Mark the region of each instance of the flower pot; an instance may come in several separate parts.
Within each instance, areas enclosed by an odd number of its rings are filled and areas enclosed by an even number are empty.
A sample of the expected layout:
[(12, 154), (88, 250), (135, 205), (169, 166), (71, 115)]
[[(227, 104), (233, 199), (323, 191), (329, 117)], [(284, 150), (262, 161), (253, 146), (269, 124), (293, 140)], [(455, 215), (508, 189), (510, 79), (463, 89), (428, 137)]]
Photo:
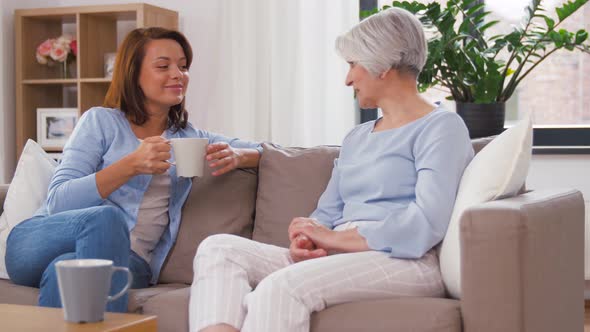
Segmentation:
[(482, 104), (470, 103), (456, 102), (456, 109), (457, 113), (464, 121), (469, 131), (470, 138), (477, 138), (491, 136), (500, 134), (504, 130), (505, 112), (505, 103), (501, 102), (497, 103)]
[(62, 78), (66, 79), (69, 78), (68, 75), (68, 64), (67, 62), (63, 62), (62, 65), (63, 70), (62, 74)]
[(66, 61), (62, 63), (57, 67), (61, 67), (61, 78), (67, 79), (72, 78), (76, 78), (76, 62), (74, 61)]

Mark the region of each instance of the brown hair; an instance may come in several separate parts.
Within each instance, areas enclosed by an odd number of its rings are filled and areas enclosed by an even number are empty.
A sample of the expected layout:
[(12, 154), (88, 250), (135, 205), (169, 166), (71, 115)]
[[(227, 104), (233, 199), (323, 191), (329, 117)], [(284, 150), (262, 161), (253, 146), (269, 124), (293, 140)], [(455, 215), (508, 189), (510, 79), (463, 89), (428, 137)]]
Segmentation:
[[(103, 103), (103, 107), (117, 108), (126, 114), (135, 125), (143, 125), (148, 119), (148, 115), (145, 109), (145, 95), (138, 84), (141, 66), (145, 56), (145, 46), (150, 40), (168, 39), (178, 42), (183, 49), (187, 62), (187, 68), (190, 68), (193, 56), (191, 47), (185, 36), (180, 32), (159, 27), (152, 27), (148, 28), (138, 28), (129, 33), (119, 48), (116, 57), (112, 80)], [(186, 128), (188, 117), (188, 113), (185, 108), (184, 98), (180, 104), (172, 106), (168, 114), (167, 128), (174, 128), (175, 131)]]

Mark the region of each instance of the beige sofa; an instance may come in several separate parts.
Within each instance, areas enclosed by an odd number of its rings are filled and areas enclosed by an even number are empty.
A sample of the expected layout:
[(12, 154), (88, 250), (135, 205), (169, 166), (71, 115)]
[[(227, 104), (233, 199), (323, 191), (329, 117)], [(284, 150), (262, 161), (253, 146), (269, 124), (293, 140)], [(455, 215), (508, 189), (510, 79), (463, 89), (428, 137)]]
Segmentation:
[[(311, 331), (464, 331), (468, 332), (497, 331), (508, 332), (527, 331), (532, 332), (583, 331), (584, 251), (584, 203), (581, 193), (575, 190), (528, 191), (515, 197), (474, 206), (463, 215), (461, 221), (462, 299), (438, 298), (394, 298), (386, 300), (341, 304), (313, 314)], [(198, 244), (209, 234), (230, 233), (283, 246), (287, 244), (287, 226), (292, 217), (308, 215), (313, 209), (330, 176), (333, 162), (338, 152), (338, 147), (319, 147), (307, 149), (291, 148), (280, 149), (266, 144), (258, 172), (241, 170), (216, 178), (208, 176), (193, 183), (193, 189), (184, 207), (179, 237), (165, 264), (158, 285), (148, 289), (133, 290), (130, 294), (129, 312), (158, 315), (159, 331), (187, 331), (189, 288), (192, 278), (192, 260)], [(0, 280), (0, 303), (36, 304), (38, 292), (35, 288), (17, 286), (6, 280)], [(486, 140), (474, 141), (475, 150), (479, 150)], [(4, 201), (5, 186), (0, 188), (0, 201)]]

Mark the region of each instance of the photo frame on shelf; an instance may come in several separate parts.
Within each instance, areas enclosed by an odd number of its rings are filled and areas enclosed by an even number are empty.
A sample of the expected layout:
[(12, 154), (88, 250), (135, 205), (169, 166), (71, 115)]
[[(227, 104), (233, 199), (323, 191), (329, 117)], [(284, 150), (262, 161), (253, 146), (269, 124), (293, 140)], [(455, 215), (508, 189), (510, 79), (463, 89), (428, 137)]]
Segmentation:
[(40, 146), (47, 150), (62, 150), (65, 144), (71, 135), (77, 122), (79, 117), (77, 108), (37, 108), (37, 141)]
[(113, 73), (114, 69), (116, 54), (115, 52), (104, 53), (104, 77), (107, 78), (112, 78)]

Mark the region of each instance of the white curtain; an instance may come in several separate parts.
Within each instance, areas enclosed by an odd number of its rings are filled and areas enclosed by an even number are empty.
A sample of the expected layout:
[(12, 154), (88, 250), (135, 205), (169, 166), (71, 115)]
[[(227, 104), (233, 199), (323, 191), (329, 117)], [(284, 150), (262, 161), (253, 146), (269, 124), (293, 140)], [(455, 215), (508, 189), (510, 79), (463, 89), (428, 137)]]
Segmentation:
[(14, 58), (14, 38), (13, 21), (12, 17), (16, 4), (0, 2), (0, 30), (3, 32), (0, 37), (0, 43), (2, 50), (0, 53), (0, 183), (9, 183), (12, 178), (16, 163), (15, 156), (15, 97), (14, 77), (15, 73)]
[(246, 139), (269, 141), (286, 146), (310, 146), (322, 144), (340, 144), (344, 136), (355, 124), (353, 90), (343, 85), (348, 65), (335, 54), (334, 47), (335, 38), (358, 22), (358, 0), (295, 0), (287, 1), (265, 0), (238, 1), (233, 0), (200, 2), (207, 13), (198, 15), (203, 18), (201, 29), (184, 31), (191, 36), (195, 55), (187, 101), (191, 120), (195, 126), (209, 130)]

